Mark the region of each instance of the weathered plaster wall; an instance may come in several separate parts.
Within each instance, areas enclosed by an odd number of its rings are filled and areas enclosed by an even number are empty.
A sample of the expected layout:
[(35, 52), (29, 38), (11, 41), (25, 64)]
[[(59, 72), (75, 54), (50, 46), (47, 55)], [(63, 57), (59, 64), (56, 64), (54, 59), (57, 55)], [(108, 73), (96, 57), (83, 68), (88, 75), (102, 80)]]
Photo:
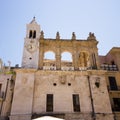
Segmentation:
[(11, 115), (27, 114), (31, 114), (32, 112), (32, 107), (33, 97), (34, 81), (34, 72), (28, 72), (30, 73), (23, 71), (18, 71), (16, 77), (16, 81), (14, 91), (13, 101), (12, 104)]
[[(81, 111), (88, 112), (92, 111), (91, 110), (90, 95), (88, 85), (87, 77), (85, 76), (77, 75), (73, 72), (62, 72), (58, 71), (60, 72), (37, 72), (36, 75), (35, 83), (34, 100), (33, 111), (37, 113), (46, 112), (46, 95), (49, 94), (53, 94), (54, 96), (54, 112), (73, 112), (73, 107), (72, 94), (79, 94), (80, 98), (80, 105)], [(65, 82), (63, 84), (62, 82), (62, 78)], [(56, 83), (56, 86), (52, 85), (55, 83)], [(71, 86), (68, 85), (70, 82)]]
[(13, 91), (11, 91), (11, 82), (12, 74), (8, 74), (2, 73), (0, 75), (0, 82), (1, 86), (0, 95), (0, 120), (2, 120), (3, 118), (3, 120), (8, 116), (10, 115), (11, 104), (12, 94)]
[[(107, 119), (110, 118), (110, 120), (112, 120), (112, 117), (108, 117), (110, 113), (112, 115), (108, 93), (106, 85), (106, 79), (105, 81), (104, 71), (82, 71), (84, 72), (76, 71), (48, 71), (40, 70), (24, 69), (22, 70), (18, 70), (17, 73), (16, 80), (14, 97), (13, 98), (12, 109), (11, 113), (10, 120), (24, 120), (24, 115), (28, 116), (27, 117), (26, 120), (29, 120), (30, 116), (34, 113), (39, 114), (46, 114), (46, 95), (49, 94), (53, 94), (54, 103), (53, 104), (54, 108), (53, 109), (53, 113), (64, 113), (65, 115), (66, 120), (70, 120), (75, 119), (73, 120), (78, 120), (78, 118), (82, 120), (91, 120), (92, 106), (90, 95), (90, 89), (91, 89), (93, 101), (94, 111), (96, 116), (99, 112), (100, 113), (100, 117), (98, 114), (98, 120), (103, 120), (101, 116), (102, 116)], [(80, 108), (81, 112), (78, 114), (75, 113), (73, 109), (73, 105), (72, 94), (79, 94), (80, 102)], [(100, 84), (99, 88), (97, 87), (96, 87), (95, 83), (97, 78), (101, 79), (99, 80)], [(89, 75), (89, 79), (91, 88), (89, 86), (88, 77)], [(101, 114), (106, 114), (105, 117)], [(70, 84), (72, 85), (67, 85)]]
[[(108, 91), (107, 90), (107, 86), (105, 78), (105, 76), (103, 75), (97, 76), (99, 75), (91, 75), (90, 79), (92, 92), (93, 99), (95, 111), (97, 113), (112, 113), (111, 108), (109, 97)], [(98, 78), (99, 80), (99, 86), (98, 88), (95, 84), (95, 81), (96, 83)]]

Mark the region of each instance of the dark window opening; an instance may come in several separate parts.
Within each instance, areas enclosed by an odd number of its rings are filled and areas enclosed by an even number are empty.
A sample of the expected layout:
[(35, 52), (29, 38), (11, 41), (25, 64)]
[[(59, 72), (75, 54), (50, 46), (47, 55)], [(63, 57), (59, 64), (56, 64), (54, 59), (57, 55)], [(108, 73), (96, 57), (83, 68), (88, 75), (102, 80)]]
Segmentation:
[(113, 111), (120, 111), (120, 98), (113, 98), (113, 104), (114, 102)]
[(58, 84), (54, 83), (52, 84), (55, 86)]
[(0, 91), (1, 93), (2, 84), (0, 84)]
[(79, 95), (78, 94), (74, 94), (73, 97), (73, 106), (74, 112), (80, 112), (80, 108)]
[(68, 86), (71, 86), (71, 83), (68, 83)]
[(49, 112), (53, 112), (53, 94), (47, 94), (47, 98), (46, 103), (47, 101), (46, 106), (46, 111)]
[(0, 98), (3, 98), (4, 94), (1, 90), (2, 90), (2, 84), (0, 84)]
[(33, 38), (36, 38), (36, 31), (34, 31), (33, 34)]
[(109, 77), (110, 90), (118, 90), (118, 89), (115, 77)]
[(112, 63), (110, 64), (115, 65), (115, 62), (113, 61), (110, 62)]
[(29, 38), (32, 38), (32, 30), (30, 30), (29, 34)]

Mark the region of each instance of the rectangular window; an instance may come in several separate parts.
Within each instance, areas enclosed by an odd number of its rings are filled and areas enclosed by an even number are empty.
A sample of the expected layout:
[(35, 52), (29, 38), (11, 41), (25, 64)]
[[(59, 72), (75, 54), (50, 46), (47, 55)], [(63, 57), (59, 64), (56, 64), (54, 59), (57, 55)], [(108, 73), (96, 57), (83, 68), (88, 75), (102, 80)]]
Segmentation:
[(4, 97), (3, 96), (3, 92), (1, 91), (2, 87), (2, 84), (0, 84), (0, 98)]
[(2, 84), (0, 84), (0, 91), (1, 93)]
[(73, 106), (74, 112), (80, 112), (80, 105), (79, 98), (79, 94), (73, 94)]
[(115, 77), (111, 77), (113, 76), (109, 77), (110, 90), (118, 90), (116, 81)]
[(113, 108), (114, 111), (120, 111), (120, 98), (113, 98), (114, 107)]
[(53, 94), (47, 94), (47, 96), (46, 103), (47, 101), (46, 106), (46, 111), (49, 112), (53, 112)]

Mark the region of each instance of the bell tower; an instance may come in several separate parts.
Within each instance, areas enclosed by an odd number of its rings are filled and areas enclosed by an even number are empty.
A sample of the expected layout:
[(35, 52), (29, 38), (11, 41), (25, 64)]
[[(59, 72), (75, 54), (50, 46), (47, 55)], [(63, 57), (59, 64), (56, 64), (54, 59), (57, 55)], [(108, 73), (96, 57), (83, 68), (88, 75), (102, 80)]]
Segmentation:
[(36, 69), (38, 68), (39, 52), (39, 45), (40, 29), (40, 25), (38, 25), (35, 19), (35, 16), (32, 21), (28, 24), (27, 23), (26, 29), (27, 27), (26, 32), (26, 36), (24, 40), (23, 56), (22, 59), (22, 68), (32, 68)]

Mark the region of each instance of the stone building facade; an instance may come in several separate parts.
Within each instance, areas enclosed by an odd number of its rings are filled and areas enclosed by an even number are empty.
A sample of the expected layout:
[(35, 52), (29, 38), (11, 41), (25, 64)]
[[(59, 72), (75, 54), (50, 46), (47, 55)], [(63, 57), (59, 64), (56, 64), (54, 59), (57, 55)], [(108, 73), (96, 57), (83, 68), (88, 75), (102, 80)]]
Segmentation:
[[(56, 38), (54, 39), (44, 38), (44, 32), (42, 32), (34, 17), (33, 20), (27, 25), (26, 36), (24, 40), (23, 56), (22, 60), (22, 64), (21, 68), (13, 68), (13, 72), (9, 74), (1, 73), (0, 86), (1, 84), (1, 93), (6, 89), (8, 94), (6, 95), (9, 99), (1, 97), (1, 119), (6, 119), (9, 117), (10, 120), (29, 120), (43, 116), (53, 116), (67, 120), (120, 120), (119, 114), (120, 108), (120, 93), (119, 89), (120, 83), (120, 48), (112, 48), (109, 53), (105, 56), (99, 56), (97, 47), (98, 41), (93, 33), (89, 33), (88, 38), (83, 40), (77, 39), (75, 34), (73, 31), (71, 39), (61, 39), (58, 31), (56, 34)], [(53, 59), (47, 59), (45, 55), (49, 52), (53, 54)], [(62, 55), (67, 56), (63, 53), (69, 53), (70, 60), (64, 60)], [(3, 83), (1, 79), (6, 79), (3, 81), (5, 82), (9, 81), (8, 83)], [(5, 80), (9, 78), (11, 80), (7, 80)], [(4, 75), (8, 76), (5, 78)], [(7, 106), (6, 108), (3, 106)]]

